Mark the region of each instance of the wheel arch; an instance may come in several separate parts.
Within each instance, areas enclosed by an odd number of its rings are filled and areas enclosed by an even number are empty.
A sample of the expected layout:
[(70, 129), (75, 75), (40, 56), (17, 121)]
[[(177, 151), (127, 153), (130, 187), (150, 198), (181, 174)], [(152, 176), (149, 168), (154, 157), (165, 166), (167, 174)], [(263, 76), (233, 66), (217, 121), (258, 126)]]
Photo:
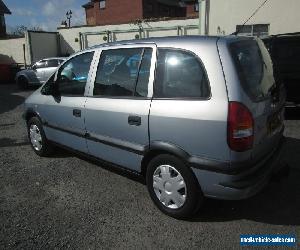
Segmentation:
[(27, 75), (25, 74), (20, 74), (16, 76), (16, 81), (18, 82), (21, 77), (25, 78), (29, 83), (29, 79)]
[(152, 141), (149, 146), (146, 150), (141, 164), (141, 175), (146, 176), (147, 167), (150, 161), (155, 157), (162, 154), (167, 154), (172, 155), (179, 158), (181, 160), (188, 165), (188, 158), (189, 160), (190, 156), (188, 153), (178, 146), (174, 144), (168, 142), (158, 141)]
[(27, 124), (29, 120), (33, 117), (37, 117), (41, 122), (42, 124), (42, 120), (38, 112), (31, 108), (28, 108), (25, 112), (23, 118), (24, 116), (24, 118)]

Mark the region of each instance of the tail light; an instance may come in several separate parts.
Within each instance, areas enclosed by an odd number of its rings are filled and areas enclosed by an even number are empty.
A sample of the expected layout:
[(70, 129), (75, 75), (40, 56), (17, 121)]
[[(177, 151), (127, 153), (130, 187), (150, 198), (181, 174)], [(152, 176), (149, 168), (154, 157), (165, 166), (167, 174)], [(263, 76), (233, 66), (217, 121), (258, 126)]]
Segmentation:
[(253, 147), (254, 133), (254, 123), (252, 115), (248, 108), (242, 104), (238, 102), (229, 102), (228, 125), (228, 144), (231, 149), (238, 152), (242, 152), (250, 149)]

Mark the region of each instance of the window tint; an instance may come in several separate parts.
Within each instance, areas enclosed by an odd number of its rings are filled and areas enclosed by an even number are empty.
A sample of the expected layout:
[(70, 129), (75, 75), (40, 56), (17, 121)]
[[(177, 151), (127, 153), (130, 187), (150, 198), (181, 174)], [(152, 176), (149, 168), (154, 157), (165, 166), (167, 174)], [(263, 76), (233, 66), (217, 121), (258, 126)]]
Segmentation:
[[(96, 79), (94, 87), (94, 95), (107, 96), (133, 96), (135, 92), (135, 88), (137, 90), (136, 96), (147, 96), (148, 90), (148, 83), (150, 68), (149, 60), (151, 60), (151, 53), (149, 57), (149, 49), (135, 48), (125, 49), (107, 50), (102, 52), (98, 67)], [(141, 58), (144, 53), (144, 59), (141, 63)]]
[(57, 67), (58, 65), (58, 60), (56, 59), (52, 59), (54, 60), (48, 60), (47, 65), (47, 67)]
[(197, 57), (191, 53), (185, 52), (185, 51), (165, 49), (159, 49), (158, 53), (158, 57), (156, 77), (154, 93), (154, 97), (167, 98), (202, 98), (209, 97), (209, 88), (208, 81), (206, 76), (205, 71), (201, 63)]
[(86, 84), (91, 63), (93, 58), (94, 52), (89, 52), (77, 56), (71, 59), (64, 64), (59, 70), (57, 78), (58, 90), (61, 95), (83, 95), (85, 90), (85, 86)]
[(269, 54), (266, 48), (261, 40), (248, 40), (250, 41), (236, 42), (230, 45), (231, 52), (235, 63), (237, 67), (237, 70), (242, 86), (247, 94), (254, 100), (258, 100), (266, 96), (271, 88), (275, 81), (273, 75), (273, 67), (271, 59)]

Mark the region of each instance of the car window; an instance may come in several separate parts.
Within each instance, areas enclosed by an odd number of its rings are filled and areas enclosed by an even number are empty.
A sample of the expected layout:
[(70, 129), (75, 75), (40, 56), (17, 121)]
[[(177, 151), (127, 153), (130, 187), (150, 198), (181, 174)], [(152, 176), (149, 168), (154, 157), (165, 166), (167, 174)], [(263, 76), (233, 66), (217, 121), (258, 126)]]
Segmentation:
[(57, 76), (57, 80), (58, 90), (61, 95), (80, 95), (80, 96), (84, 95), (85, 87), (87, 80), (90, 68), (91, 63), (93, 58), (94, 52), (86, 52), (88, 53), (81, 54), (71, 59), (64, 64), (60, 69)]
[[(147, 61), (151, 60), (151, 53), (149, 57), (149, 50), (152, 51), (151, 49), (135, 48), (129, 48), (127, 49), (106, 50), (101, 53), (101, 57), (99, 63), (93, 92), (95, 96), (133, 96), (133, 95), (141, 97), (147, 96), (148, 92), (148, 82), (150, 69), (150, 65)], [(142, 61), (142, 57), (145, 59)], [(137, 90), (135, 95), (135, 89)]]
[(48, 60), (47, 63), (47, 67), (56, 67), (60, 64), (58, 64), (58, 60), (56, 59), (50, 59), (52, 60)]
[(251, 40), (247, 41), (241, 41), (232, 43), (230, 46), (231, 53), (233, 57), (242, 86), (244, 90), (253, 100), (257, 101), (267, 96), (270, 89), (271, 89), (275, 82), (273, 74), (273, 67), (271, 59), (269, 54), (266, 48), (261, 40)]
[(209, 86), (205, 71), (203, 66), (199, 59), (193, 54), (185, 51), (168, 49), (158, 49), (158, 56), (156, 78), (154, 92), (154, 96), (160, 98), (206, 98), (210, 96)]
[(44, 68), (46, 67), (47, 63), (47, 61), (45, 60), (40, 60), (42, 61), (36, 62), (33, 66), (33, 68), (37, 69)]

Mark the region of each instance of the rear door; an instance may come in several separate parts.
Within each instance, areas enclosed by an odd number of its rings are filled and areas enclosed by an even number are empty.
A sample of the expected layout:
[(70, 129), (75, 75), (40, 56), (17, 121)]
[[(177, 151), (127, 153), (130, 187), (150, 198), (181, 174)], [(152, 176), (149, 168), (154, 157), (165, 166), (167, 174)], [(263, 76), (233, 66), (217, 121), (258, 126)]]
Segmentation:
[(89, 153), (94, 156), (121, 166), (134, 170), (139, 171), (143, 153), (149, 143), (148, 128), (148, 118), (151, 101), (154, 74), (156, 49), (154, 45), (148, 44), (144, 46), (140, 45), (120, 46), (103, 48), (99, 57), (99, 62), (94, 74), (94, 82), (91, 86), (85, 107), (85, 121), (87, 132), (87, 144)]

